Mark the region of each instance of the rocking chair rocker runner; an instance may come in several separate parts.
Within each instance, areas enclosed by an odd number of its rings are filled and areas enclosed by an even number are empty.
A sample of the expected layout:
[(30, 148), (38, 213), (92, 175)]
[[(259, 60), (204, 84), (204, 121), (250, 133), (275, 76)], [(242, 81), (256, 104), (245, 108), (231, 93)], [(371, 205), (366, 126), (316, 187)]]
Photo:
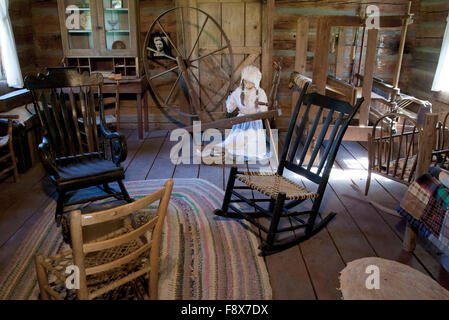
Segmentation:
[[(124, 170), (119, 164), (126, 159), (127, 153), (126, 138), (118, 132), (110, 132), (106, 129), (103, 102), (101, 88), (103, 81), (103, 76), (99, 73), (90, 75), (86, 72), (80, 74), (77, 70), (69, 69), (49, 70), (46, 75), (30, 76), (25, 77), (25, 86), (32, 92), (34, 105), (39, 118), (43, 133), (43, 140), (39, 147), (40, 156), (44, 166), (58, 192), (58, 198), (55, 216), (56, 222), (60, 223), (64, 207), (111, 197), (132, 202), (122, 181), (124, 177)], [(71, 202), (69, 192), (93, 186), (97, 186), (107, 194)], [(100, 122), (97, 126), (95, 102), (99, 103)], [(120, 188), (120, 193), (110, 188), (109, 183), (117, 182)], [(106, 141), (109, 145), (112, 161), (106, 160), (107, 146)], [(98, 100), (94, 99), (93, 90), (96, 86), (98, 91)]]
[[(295, 90), (301, 90), (296, 106), (292, 115), (278, 167), (276, 173), (248, 172), (239, 172), (236, 166), (231, 169), (222, 207), (214, 211), (216, 215), (234, 218), (244, 218), (257, 227), (262, 241), (260, 247), (262, 256), (286, 249), (312, 236), (322, 229), (336, 214), (332, 213), (318, 223), (316, 221), (320, 206), (334, 161), (346, 129), (363, 102), (363, 98), (357, 99), (356, 106), (315, 93), (306, 93), (310, 84), (310, 79), (303, 77), (302, 91), (295, 83)], [(288, 169), (318, 185), (317, 192), (312, 192), (284, 176), (284, 169)], [(235, 189), (256, 190), (270, 199), (248, 199)], [(299, 212), (288, 211), (308, 199), (312, 199), (313, 203), (311, 210)], [(255, 210), (245, 212), (231, 203), (246, 203)], [(269, 223), (268, 228), (254, 218), (268, 217)], [(303, 229), (304, 233), (295, 233), (294, 237), (283, 237), (279, 239), (281, 235), (291, 234), (297, 229)], [(304, 102), (305, 109), (298, 126), (296, 121)], [(290, 219), (290, 225), (281, 227), (281, 219)], [(269, 202), (268, 210), (261, 207), (257, 202)], [(234, 186), (236, 178), (247, 186)], [(321, 127), (319, 134), (313, 144), (317, 127)], [(324, 122), (319, 126), (319, 120), (324, 113)], [(329, 131), (332, 119), (337, 119)], [(299, 145), (303, 146), (301, 152), (297, 153)], [(309, 118), (315, 117), (313, 121), (309, 123)], [(321, 148), (321, 156), (316, 159)], [(239, 199), (232, 200), (232, 195)], [(304, 215), (308, 215), (308, 219), (304, 219)], [(316, 112), (311, 111), (317, 107)], [(292, 139), (294, 132), (296, 137)], [(317, 161), (317, 167), (313, 166)]]

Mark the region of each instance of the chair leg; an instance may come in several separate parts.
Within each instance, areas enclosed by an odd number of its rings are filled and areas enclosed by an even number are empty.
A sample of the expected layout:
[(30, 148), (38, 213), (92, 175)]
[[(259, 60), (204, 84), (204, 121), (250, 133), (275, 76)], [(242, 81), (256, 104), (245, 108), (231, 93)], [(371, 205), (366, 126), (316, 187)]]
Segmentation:
[(224, 216), (229, 217), (228, 212), (229, 205), (232, 195), (232, 191), (234, 187), (236, 174), (237, 174), (237, 167), (232, 167), (230, 173), (223, 201), (222, 208), (220, 209), (216, 209), (214, 212), (215, 215)]
[(368, 174), (366, 182), (365, 192), (365, 196), (369, 195), (368, 194), (369, 189), (370, 185), (371, 175), (371, 171), (369, 171)]
[(111, 189), (111, 188), (108, 183), (104, 183), (103, 186), (103, 188), (105, 192), (111, 194), (115, 192)]
[(62, 218), (64, 205), (65, 199), (65, 192), (59, 191), (58, 194), (57, 204), (56, 209), (55, 216), (55, 220), (58, 226), (59, 226), (60, 223)]
[(319, 198), (315, 198), (312, 206), (311, 213), (307, 222), (307, 226), (305, 232), (307, 234), (311, 233), (314, 228), (314, 227), (317, 215), (318, 217), (321, 202), (322, 200), (322, 196), (317, 197)]
[(117, 181), (120, 188), (121, 192), (123, 195), (125, 201), (129, 203), (133, 202), (134, 200), (129, 195), (124, 185), (122, 180), (119, 180)]
[(276, 204), (276, 200), (272, 199), (271, 198), (269, 205), (268, 211), (271, 212), (273, 212), (275, 204)]
[(336, 215), (335, 211), (330, 213), (317, 224), (315, 224), (316, 218), (318, 216), (321, 202), (322, 200), (322, 196), (318, 197), (320, 198), (316, 198), (313, 204), (311, 211), (313, 213), (311, 213), (307, 222), (307, 226), (305, 231), (305, 235), (307, 236), (311, 236), (319, 231), (324, 227), (336, 216)]
[(269, 231), (267, 235), (267, 246), (262, 247), (263, 249), (261, 250), (268, 250), (273, 246), (274, 242), (274, 240), (278, 227), (281, 216), (283, 213), (283, 209), (286, 197), (286, 193), (281, 192), (277, 196), (274, 206), (273, 216), (270, 224)]
[(35, 258), (35, 263), (37, 278), (38, 283), (41, 296), (42, 300), (50, 300), (50, 296), (44, 287), (48, 286), (48, 280), (47, 273), (42, 263), (44, 259), (42, 255), (36, 255)]
[(19, 175), (18, 174), (17, 164), (15, 155), (13, 143), (13, 128), (12, 121), (10, 118), (8, 121), (8, 125), (9, 145), (9, 153), (11, 158), (12, 166), (14, 177), (14, 182), (17, 182), (18, 180)]

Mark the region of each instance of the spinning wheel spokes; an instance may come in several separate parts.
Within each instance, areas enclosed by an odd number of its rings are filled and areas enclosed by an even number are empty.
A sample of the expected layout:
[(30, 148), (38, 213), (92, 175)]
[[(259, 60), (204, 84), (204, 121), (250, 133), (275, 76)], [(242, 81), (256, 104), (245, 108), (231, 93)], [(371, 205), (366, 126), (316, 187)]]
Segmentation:
[(150, 80), (154, 79), (170, 72), (175, 70), (179, 68), (179, 66), (176, 66), (172, 68), (160, 73), (150, 77)]
[[(209, 16), (207, 16), (201, 28), (200, 32), (199, 32), (197, 37), (196, 38), (194, 45), (193, 45), (188, 57), (186, 58), (189, 59), (190, 59), (193, 52), (198, 43), (200, 37), (209, 18)], [(191, 62), (195, 61), (196, 60), (191, 60)]]
[[(198, 119), (205, 121), (213, 121), (218, 112), (223, 111), (223, 102), (230, 92), (232, 84), (233, 61), (232, 50), (230, 42), (220, 25), (210, 15), (199, 9), (188, 7), (177, 7), (167, 10), (155, 19), (147, 33), (144, 46), (144, 65), (153, 99), (162, 112), (178, 125), (191, 125), (191, 120)], [(176, 21), (176, 27), (163, 21)], [(161, 49), (161, 38), (165, 42), (163, 51)], [(156, 40), (159, 36), (158, 43), (159, 47), (156, 47)]]
[(228, 48), (228, 46), (227, 46), (220, 48), (206, 54), (202, 56), (200, 56), (194, 59), (193, 59), (189, 61), (194, 62), (200, 60), (204, 58), (212, 55)]

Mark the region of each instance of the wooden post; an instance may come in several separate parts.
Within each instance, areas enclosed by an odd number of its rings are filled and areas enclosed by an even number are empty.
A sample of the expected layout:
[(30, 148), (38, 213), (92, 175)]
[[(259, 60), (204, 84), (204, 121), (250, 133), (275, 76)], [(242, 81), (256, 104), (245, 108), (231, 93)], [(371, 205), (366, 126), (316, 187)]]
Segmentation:
[(317, 93), (325, 95), (326, 84), (327, 80), (328, 60), (329, 53), (330, 27), (329, 19), (326, 17), (318, 17), (318, 25), (316, 39), (315, 49), (314, 54), (315, 54), (313, 64), (313, 74), (312, 83), (316, 85)]
[(262, 82), (261, 86), (264, 88), (269, 88), (271, 83), (273, 72), (272, 66), (273, 46), (273, 34), (274, 22), (275, 0), (267, 0), (265, 5), (263, 7), (263, 20), (262, 47)]
[(119, 86), (119, 82), (117, 79), (116, 83), (116, 87), (115, 96), (116, 94), (115, 103), (116, 122), (116, 131), (120, 131), (120, 101)]
[(410, 24), (412, 16), (411, 13), (411, 1), (409, 1), (408, 6), (407, 14), (407, 18), (405, 19), (404, 19), (402, 28), (401, 35), (400, 43), (398, 51), (398, 58), (395, 69), (394, 76), (393, 84), (394, 88), (398, 88), (399, 81), (402, 62), (403, 58), (403, 54), (405, 45), (408, 24)]
[(373, 81), (373, 77), (376, 58), (377, 47), (378, 29), (369, 29), (368, 32), (367, 46), (366, 53), (364, 68), (364, 72), (362, 92), (362, 96), (364, 97), (364, 101), (360, 109), (359, 126), (367, 126), (368, 124), (369, 112), (371, 100), (371, 94)]
[(435, 145), (436, 134), (435, 130), (438, 119), (438, 113), (429, 113), (425, 115), (425, 117), (422, 138), (419, 142), (419, 149), (417, 162), (416, 177), (418, 177), (428, 172), (431, 162), (431, 158), (433, 149)]
[[(425, 115), (425, 120), (424, 124), (423, 133), (419, 142), (419, 148), (416, 173), (415, 177), (418, 177), (428, 172), (431, 163), (432, 151), (435, 144), (436, 134), (435, 130), (438, 119), (438, 114), (434, 113), (430, 113)], [(403, 242), (403, 249), (409, 252), (413, 252), (416, 246), (417, 235), (408, 222), (407, 224)]]
[(344, 61), (345, 63), (345, 52), (346, 32), (346, 28), (342, 27), (339, 28), (338, 39), (338, 43), (336, 55), (336, 77), (342, 80), (345, 69)]
[[(296, 39), (295, 69), (293, 69), (304, 76), (306, 71), (307, 57), (308, 36), (309, 30), (309, 20), (304, 18), (298, 18), (297, 22)], [(294, 91), (292, 95), (292, 104), (291, 111), (293, 111), (296, 105), (297, 100), (299, 97), (299, 92)]]

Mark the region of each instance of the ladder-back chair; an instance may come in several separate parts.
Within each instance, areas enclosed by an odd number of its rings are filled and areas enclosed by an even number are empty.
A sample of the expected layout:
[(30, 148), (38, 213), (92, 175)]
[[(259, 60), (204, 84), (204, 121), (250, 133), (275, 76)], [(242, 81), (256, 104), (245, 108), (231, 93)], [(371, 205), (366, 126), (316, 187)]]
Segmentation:
[[(104, 109), (101, 90), (103, 82), (103, 75), (96, 73), (91, 75), (87, 72), (81, 73), (74, 69), (62, 69), (50, 69), (46, 75), (29, 76), (25, 77), (25, 86), (31, 91), (36, 112), (42, 127), (43, 140), (39, 147), (39, 153), (44, 166), (58, 192), (58, 197), (55, 218), (59, 225), (64, 207), (114, 196), (118, 199), (125, 199), (128, 203), (132, 201), (122, 181), (124, 177), (124, 170), (119, 164), (127, 158), (127, 146), (125, 137), (121, 133), (108, 131), (104, 119)], [(97, 186), (107, 194), (70, 202), (70, 192), (93, 186)], [(117, 182), (121, 192), (113, 190), (108, 184)], [(97, 109), (100, 114), (100, 122), (98, 125), (96, 114)], [(94, 90), (98, 98), (94, 99)], [(112, 161), (106, 159), (110, 156)]]
[(6, 135), (0, 137), (0, 151), (7, 150), (5, 153), (0, 154), (0, 162), (8, 162), (7, 167), (0, 171), (0, 177), (2, 177), (8, 173), (12, 171), (13, 173), (14, 182), (17, 182), (19, 177), (18, 172), (17, 166), (13, 143), (13, 120), (20, 117), (17, 115), (8, 115), (2, 114), (4, 115), (0, 115), (0, 119), (6, 119), (8, 124), (7, 129)]
[(367, 195), (369, 190), (372, 172), (403, 184), (408, 185), (412, 182), (415, 175), (417, 165), (419, 140), (422, 138), (422, 130), (418, 125), (415, 120), (404, 114), (396, 113), (389, 113), (377, 119), (373, 126), (372, 132), (368, 134), (368, 175), (365, 190), (365, 195)]
[[(63, 252), (51, 257), (36, 255), (35, 263), (41, 298), (45, 300), (54, 299), (60, 300), (64, 298), (59, 294), (61, 287), (66, 285), (68, 275), (65, 274), (66, 268), (73, 265), (78, 267), (79, 273), (79, 287), (76, 291), (76, 297), (81, 300), (100, 298), (105, 298), (104, 294), (138, 278), (142, 276), (148, 277), (148, 288), (149, 294), (145, 294), (143, 298), (157, 299), (158, 293), (159, 252), (162, 229), (166, 214), (173, 185), (173, 180), (168, 180), (161, 189), (132, 203), (103, 211), (81, 215), (79, 209), (70, 213), (70, 221), (72, 249)], [(83, 233), (88, 228), (99, 227), (103, 224), (112, 222), (123, 226), (109, 234), (93, 241), (87, 243), (83, 238)], [(150, 215), (148, 220), (133, 226), (132, 214), (147, 207), (158, 200), (158, 208), (155, 215)], [(53, 281), (49, 278), (51, 273)]]
[[(300, 76), (302, 81), (302, 89), (294, 109), (276, 173), (252, 172), (238, 171), (237, 167), (233, 167), (230, 173), (222, 207), (214, 211), (216, 215), (235, 218), (244, 218), (257, 227), (262, 243), (260, 247), (264, 256), (290, 247), (312, 236), (322, 229), (336, 214), (332, 213), (318, 223), (316, 221), (320, 206), (334, 161), (343, 137), (348, 126), (364, 99), (358, 99), (356, 106), (315, 93), (306, 93), (310, 83), (310, 79)], [(314, 193), (299, 183), (284, 176), (285, 168), (317, 185), (317, 189)], [(268, 197), (268, 199), (249, 199), (237, 191), (239, 189), (246, 189), (255, 190)], [(294, 212), (290, 210), (308, 199), (313, 201), (311, 209), (306, 211)], [(232, 203), (246, 203), (254, 209), (246, 212), (237, 207)], [(268, 228), (255, 219), (261, 217), (267, 217), (269, 223)], [(268, 210), (260, 206), (257, 202), (269, 202)], [(234, 186), (236, 178), (247, 186)], [(282, 227), (280, 221), (290, 219), (289, 225)], [(298, 80), (294, 88), (299, 91)], [(300, 111), (303, 116), (298, 123)], [(319, 123), (324, 114), (324, 123)], [(304, 231), (299, 233), (293, 232), (300, 229)], [(317, 159), (317, 166), (313, 166)], [(320, 126), (319, 133), (315, 134)]]

